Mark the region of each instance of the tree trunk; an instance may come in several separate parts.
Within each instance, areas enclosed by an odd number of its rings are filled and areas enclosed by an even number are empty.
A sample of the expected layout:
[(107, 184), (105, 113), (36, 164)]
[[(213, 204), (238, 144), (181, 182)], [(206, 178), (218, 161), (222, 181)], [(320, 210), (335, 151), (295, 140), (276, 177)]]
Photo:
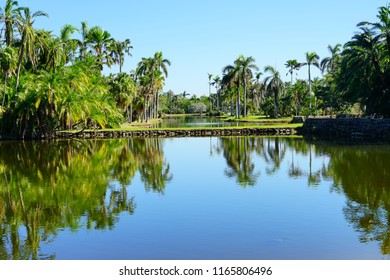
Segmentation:
[(236, 101), (236, 118), (240, 118), (240, 96), (238, 93)]
[(230, 100), (230, 115), (233, 116), (233, 98), (231, 95)]
[(20, 74), (22, 61), (23, 61), (24, 51), (23, 37), (22, 40), (21, 44), (22, 44), (20, 48), (20, 54), (18, 64), (17, 74), (16, 79), (15, 91), (15, 95), (17, 94), (19, 83)]
[(311, 111), (312, 105), (312, 96), (311, 91), (312, 93), (311, 77), (310, 64), (308, 64), (308, 73), (309, 81), (308, 79), (309, 87), (309, 102), (310, 100), (309, 107)]
[(246, 96), (247, 98), (246, 94), (247, 96), (246, 89), (247, 85), (246, 84), (246, 80), (247, 79), (243, 78), (244, 94), (244, 106), (243, 117), (245, 118), (247, 117), (247, 113)]

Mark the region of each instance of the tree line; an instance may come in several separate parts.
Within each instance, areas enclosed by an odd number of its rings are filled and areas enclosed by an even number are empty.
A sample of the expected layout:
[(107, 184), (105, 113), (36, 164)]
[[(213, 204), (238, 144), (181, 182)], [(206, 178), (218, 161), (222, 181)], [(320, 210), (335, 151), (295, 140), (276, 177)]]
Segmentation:
[[(158, 115), (158, 96), (163, 87), (170, 63), (161, 52), (156, 52), (153, 56), (141, 59), (136, 69), (128, 73), (123, 72), (123, 65), (127, 56), (131, 56), (132, 45), (130, 39), (117, 40), (111, 36), (109, 32), (98, 26), (89, 27), (86, 22), (82, 22), (78, 27), (67, 24), (63, 26), (58, 36), (52, 32), (34, 27), (36, 21), (49, 15), (42, 11), (33, 12), (27, 7), (20, 7), (17, 1), (7, 0), (0, 11), (0, 60), (2, 87), (0, 87), (0, 130), (2, 135), (35, 138), (49, 138), (54, 136), (56, 130), (114, 127), (127, 120), (131, 122), (134, 120), (145, 121)], [(119, 73), (106, 76), (102, 74), (103, 68), (119, 65)]]
[[(306, 52), (305, 61), (299, 62), (295, 59), (288, 60), (285, 64), (288, 71), (286, 76), (290, 76), (290, 81), (285, 82), (281, 73), (274, 67), (269, 65), (260, 70), (254, 58), (241, 55), (230, 65), (225, 66), (222, 71), (222, 78), (218, 75), (208, 74), (209, 82), (210, 109), (216, 111), (228, 111), (237, 117), (247, 117), (249, 111), (255, 113), (261, 113), (272, 117), (298, 115), (327, 115), (350, 111), (351, 107), (358, 105), (361, 112), (367, 116), (376, 115), (390, 117), (390, 5), (379, 7), (378, 22), (368, 22), (364, 21), (357, 24), (358, 30), (349, 42), (328, 47), (329, 55), (321, 60), (316, 52)], [(307, 67), (307, 80), (295, 79), (296, 73), (304, 67)], [(313, 68), (321, 69), (322, 77), (312, 79), (312, 72)]]
[[(81, 22), (79, 27), (65, 24), (58, 35), (46, 30), (33, 27), (36, 21), (48, 16), (44, 11), (33, 12), (27, 7), (20, 7), (17, 1), (7, 0), (0, 11), (0, 78), (2, 82), (0, 89), (0, 132), (2, 137), (9, 136), (21, 138), (53, 138), (57, 130), (115, 127), (124, 122), (145, 122), (166, 113), (194, 113), (229, 114), (244, 118), (251, 114), (261, 114), (273, 117), (299, 115), (329, 115), (351, 111), (352, 106), (367, 116), (378, 115), (388, 117), (390, 113), (390, 95), (389, 91), (390, 77), (390, 5), (378, 9), (377, 22), (359, 22), (358, 30), (351, 40), (343, 45), (328, 46), (329, 56), (321, 60), (316, 52), (307, 52), (305, 61), (300, 62), (295, 59), (288, 60), (285, 64), (288, 73), (284, 76), (274, 66), (258, 67), (254, 58), (241, 55), (232, 63), (223, 67), (221, 75), (208, 74), (209, 95), (200, 97), (186, 93), (162, 92), (171, 62), (163, 56), (162, 52), (157, 52), (152, 56), (142, 58), (135, 70), (127, 72), (123, 71), (124, 60), (131, 55), (132, 46), (130, 39), (116, 40), (109, 32), (98, 26), (89, 27), (86, 22)], [(103, 75), (103, 69), (119, 65), (119, 73)], [(296, 73), (304, 68), (307, 68), (307, 79), (296, 79)], [(323, 73), (321, 77), (312, 78), (312, 68), (318, 68)]]

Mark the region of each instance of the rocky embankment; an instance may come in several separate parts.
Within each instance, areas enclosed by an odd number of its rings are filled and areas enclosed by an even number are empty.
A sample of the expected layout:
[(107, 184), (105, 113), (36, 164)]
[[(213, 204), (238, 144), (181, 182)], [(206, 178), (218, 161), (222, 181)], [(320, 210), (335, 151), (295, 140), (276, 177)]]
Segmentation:
[(355, 118), (338, 118), (334, 119), (330, 118), (309, 118), (305, 120), (303, 127), (299, 129), (298, 133), (306, 137), (328, 140), (352, 140), (375, 141), (390, 141), (390, 119)]
[(114, 131), (83, 131), (78, 133), (62, 132), (58, 132), (56, 136), (59, 138), (80, 138), (84, 139), (99, 138), (117, 138), (140, 137), (199, 137), (222, 136), (245, 136), (268, 135), (291, 135), (296, 133), (295, 129), (289, 128), (223, 128), (219, 129), (212, 128), (208, 129), (203, 129), (183, 130), (173, 129), (151, 130), (138, 130), (120, 131), (122, 130)]

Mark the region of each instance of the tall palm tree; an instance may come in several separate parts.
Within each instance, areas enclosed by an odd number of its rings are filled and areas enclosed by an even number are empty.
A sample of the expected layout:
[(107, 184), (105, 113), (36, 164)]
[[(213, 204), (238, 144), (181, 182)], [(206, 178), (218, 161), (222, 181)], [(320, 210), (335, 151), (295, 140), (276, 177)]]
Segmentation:
[(24, 8), (18, 7), (18, 2), (16, 1), (10, 0), (6, 0), (5, 6), (3, 11), (1, 7), (0, 10), (0, 18), (4, 23), (4, 34), (6, 45), (7, 46), (11, 46), (14, 40), (13, 36), (15, 28), (17, 25), (19, 11)]
[(87, 43), (88, 39), (87, 39), (89, 31), (89, 29), (87, 23), (83, 21), (82, 23), (81, 21), (81, 31), (80, 29), (81, 37), (82, 37), (79, 43), (80, 57), (81, 61), (82, 60), (85, 58), (87, 51)]
[(223, 87), (226, 92), (225, 95), (226, 97), (230, 97), (230, 105), (231, 115), (233, 115), (233, 98), (236, 97), (236, 107), (235, 105), (236, 111), (236, 118), (239, 118), (241, 110), (240, 105), (240, 83), (239, 68), (234, 65), (228, 65), (223, 68), (222, 88)]
[(213, 75), (209, 73), (207, 74), (208, 76), (209, 83), (208, 81), (209, 89), (209, 93), (210, 109), (210, 115), (212, 111), (212, 107), (211, 92), (211, 86), (212, 82), (211, 82)]
[(74, 61), (76, 53), (77, 48), (80, 44), (80, 40), (72, 39), (71, 36), (74, 32), (79, 30), (77, 28), (69, 24), (65, 24), (61, 29), (60, 32), (60, 39), (61, 41), (64, 45), (64, 50), (66, 57), (66, 62)]
[(303, 64), (299, 63), (296, 59), (292, 60), (288, 60), (285, 64), (286, 68), (288, 68), (288, 74), (287, 72), (286, 76), (290, 74), (291, 76), (291, 85), (293, 85), (293, 77), (294, 71), (295, 71), (299, 70), (302, 65)]
[(98, 26), (93, 26), (89, 31), (87, 35), (87, 42), (91, 47), (94, 51), (98, 59), (98, 62), (100, 66), (101, 70), (103, 70), (103, 65), (105, 64), (110, 67), (112, 63), (112, 59), (108, 53), (108, 49), (113, 40), (110, 34), (110, 33)]
[(308, 81), (310, 100), (310, 110), (312, 106), (312, 94), (313, 96), (312, 89), (311, 71), (311, 67), (312, 65), (318, 68), (318, 69), (320, 68), (319, 61), (319, 57), (316, 52), (306, 52), (305, 57), (306, 55), (306, 62), (302, 63), (302, 66), (308, 65)]
[(266, 86), (268, 92), (273, 93), (274, 99), (274, 116), (272, 116), (276, 118), (278, 117), (279, 97), (283, 91), (284, 89), (284, 83), (281, 78), (279, 72), (273, 67), (268, 65), (264, 68), (264, 72), (269, 74), (270, 75), (265, 78), (264, 83)]
[(148, 117), (147, 112), (149, 109), (149, 99), (152, 99), (153, 103), (152, 104), (154, 111), (153, 113), (156, 117), (158, 114), (158, 93), (162, 88), (164, 81), (164, 76), (167, 77), (168, 75), (168, 66), (172, 63), (167, 59), (163, 58), (162, 52), (156, 52), (153, 57), (143, 58), (138, 64), (136, 72), (137, 79), (139, 79), (142, 86), (143, 86), (144, 106), (144, 120), (147, 121)]
[(333, 72), (336, 68), (337, 64), (340, 62), (340, 58), (341, 44), (337, 44), (334, 46), (328, 45), (328, 47), (327, 47), (331, 55), (330, 57), (327, 57), (321, 60), (320, 67), (320, 68), (323, 74), (326, 70), (329, 74), (329, 72)]
[(253, 75), (252, 69), (253, 70), (259, 70), (259, 69), (255, 63), (255, 59), (252, 57), (245, 57), (241, 54), (235, 62), (239, 70), (242, 82), (244, 93), (244, 109), (243, 114), (244, 118), (247, 117), (247, 107), (246, 103), (247, 95), (247, 86), (248, 80), (252, 79)]
[(124, 40), (126, 41), (118, 41), (120, 40), (113, 41), (109, 48), (110, 48), (111, 52), (111, 56), (113, 57), (113, 61), (119, 65), (119, 73), (122, 73), (122, 66), (123, 68), (125, 54), (131, 56), (131, 52), (130, 51), (133, 47), (129, 39)]
[(216, 101), (218, 110), (220, 110), (220, 87), (221, 79), (219, 75), (218, 75), (213, 78), (213, 82), (210, 84), (213, 85), (215, 87), (216, 91), (217, 97)]
[(33, 25), (35, 21), (35, 18), (42, 16), (48, 17), (48, 14), (42, 11), (38, 11), (33, 13), (32, 14), (29, 8), (25, 8), (18, 10), (17, 18), (18, 20), (18, 28), (21, 35), (21, 40), (19, 50), (19, 58), (17, 72), (16, 81), (15, 92), (17, 92), (19, 84), (19, 80), (22, 63), (25, 58), (29, 59), (34, 69), (36, 60), (35, 53), (36, 55), (35, 48), (35, 38), (36, 40), (35, 31)]

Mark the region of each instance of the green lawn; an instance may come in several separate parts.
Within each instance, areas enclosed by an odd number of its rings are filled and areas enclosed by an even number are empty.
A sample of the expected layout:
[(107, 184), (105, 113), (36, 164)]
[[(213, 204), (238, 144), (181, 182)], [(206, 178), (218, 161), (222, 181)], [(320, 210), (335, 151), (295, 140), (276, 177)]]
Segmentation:
[(238, 119), (234, 116), (231, 116), (223, 118), (223, 120), (228, 121), (248, 122), (260, 122), (262, 123), (267, 122), (278, 123), (276, 122), (283, 123), (291, 122), (292, 118), (291, 117), (275, 118), (269, 118), (265, 116), (248, 116), (245, 118), (240, 118)]

